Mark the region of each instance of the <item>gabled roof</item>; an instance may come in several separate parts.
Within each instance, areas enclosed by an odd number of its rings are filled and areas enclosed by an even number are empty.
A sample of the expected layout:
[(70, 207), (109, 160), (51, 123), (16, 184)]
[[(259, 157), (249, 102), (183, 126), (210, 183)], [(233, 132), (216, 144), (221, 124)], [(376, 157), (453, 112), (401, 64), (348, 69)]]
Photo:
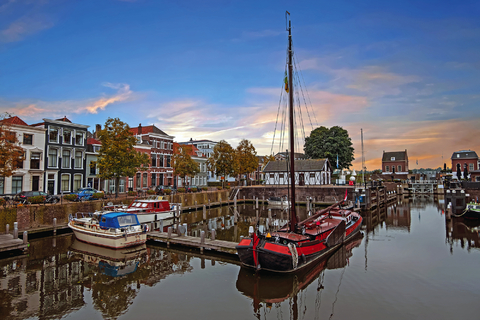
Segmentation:
[[(328, 169), (328, 159), (308, 159), (304, 160), (295, 160), (294, 163), (295, 167), (295, 171), (299, 172), (300, 171), (319, 171)], [(287, 161), (270, 161), (266, 166), (263, 171), (266, 172), (272, 172), (276, 171), (281, 172), (287, 172)]]
[[(150, 125), (152, 126), (142, 126), (142, 133), (140, 134), (144, 135), (142, 134), (154, 133), (163, 135), (168, 136), (168, 134), (167, 134), (158, 128), (154, 125)], [(129, 128), (131, 129), (129, 130), (135, 135), (139, 134), (138, 133), (138, 127)]]
[(461, 151), (457, 151), (453, 153), (451, 159), (478, 159), (478, 156), (475, 151), (467, 150), (463, 150)]
[(88, 144), (95, 145), (93, 144), (97, 145), (101, 145), (101, 142), (93, 138), (87, 138), (87, 146)]
[(385, 152), (383, 153), (382, 162), (388, 162), (392, 161), (391, 158), (393, 157), (396, 159), (393, 161), (403, 161), (407, 160), (407, 152), (406, 150), (404, 151)]
[(65, 115), (63, 118), (57, 119), (54, 121), (62, 121), (72, 123)]
[[(190, 145), (188, 146), (190, 150), (189, 154), (190, 156), (199, 157), (197, 153), (197, 152), (201, 151), (193, 145)], [(173, 149), (175, 154), (177, 151), (179, 147), (180, 149), (180, 144), (176, 142), (173, 143)], [(204, 156), (203, 154), (202, 156)]]
[(13, 125), (19, 125), (28, 126), (28, 124), (23, 121), (23, 120), (16, 116), (8, 118), (7, 118), (0, 121), (1, 123)]

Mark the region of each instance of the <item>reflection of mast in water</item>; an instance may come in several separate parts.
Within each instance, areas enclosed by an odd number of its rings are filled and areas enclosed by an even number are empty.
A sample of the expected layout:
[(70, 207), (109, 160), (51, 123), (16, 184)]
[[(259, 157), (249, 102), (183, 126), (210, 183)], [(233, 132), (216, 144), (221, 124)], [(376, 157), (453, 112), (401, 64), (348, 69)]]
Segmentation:
[(338, 295), (343, 278), (344, 272), (345, 274), (346, 267), (347, 266), (345, 266), (342, 271), (339, 284), (335, 295), (335, 299), (332, 305), (332, 311), (329, 319), (333, 319), (332, 318), (334, 314), (334, 309), (338, 296)]

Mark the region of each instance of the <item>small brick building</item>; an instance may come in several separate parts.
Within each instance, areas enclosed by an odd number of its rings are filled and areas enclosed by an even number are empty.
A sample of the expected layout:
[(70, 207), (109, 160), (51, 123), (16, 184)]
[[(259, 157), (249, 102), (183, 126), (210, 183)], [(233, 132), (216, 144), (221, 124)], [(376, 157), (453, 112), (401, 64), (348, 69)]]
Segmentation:
[(457, 151), (453, 153), (451, 158), (452, 162), (452, 173), (457, 174), (457, 167), (459, 166), (462, 173), (462, 177), (458, 177), (463, 179), (463, 173), (466, 165), (471, 176), (472, 181), (478, 181), (476, 180), (479, 175), (478, 171), (479, 169), (479, 160), (478, 156), (475, 151), (467, 150), (460, 150), (462, 151)]
[(383, 151), (382, 164), (382, 174), (387, 174), (391, 175), (394, 174), (399, 175), (403, 174), (407, 175), (409, 171), (408, 166), (408, 159), (407, 150), (401, 151), (387, 152)]

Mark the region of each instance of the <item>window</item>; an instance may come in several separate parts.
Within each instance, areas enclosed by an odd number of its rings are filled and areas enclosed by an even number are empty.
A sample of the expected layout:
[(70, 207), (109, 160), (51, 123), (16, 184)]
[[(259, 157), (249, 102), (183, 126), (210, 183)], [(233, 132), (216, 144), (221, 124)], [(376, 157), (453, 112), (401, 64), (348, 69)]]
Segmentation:
[(30, 168), (31, 169), (40, 169), (40, 153), (31, 153)]
[(75, 151), (75, 168), (82, 168), (83, 166), (83, 158), (82, 151)]
[(4, 177), (0, 177), (0, 194), (4, 194), (4, 182), (5, 178)]
[(315, 178), (315, 173), (310, 173), (310, 178)]
[(152, 182), (151, 181), (152, 186), (156, 186), (156, 173), (152, 173), (151, 176), (151, 180)]
[(166, 167), (170, 167), (170, 160), (171, 156), (169, 155), (167, 155), (166, 158)]
[(163, 155), (159, 155), (159, 167), (164, 167), (164, 157)]
[(395, 157), (391, 157), (391, 161), (395, 161)]
[(119, 190), (117, 190), (121, 193), (124, 193), (125, 191), (125, 181), (124, 179), (120, 179), (119, 182)]
[(400, 172), (402, 171), (402, 169), (401, 165), (398, 165), (397, 167), (397, 171)]
[(95, 152), (99, 152), (101, 147), (99, 146), (93, 146), (93, 151)]
[(59, 129), (54, 127), (53, 127), (49, 129), (49, 133), (48, 138), (49, 136), (49, 142), (54, 142), (58, 143)]
[(471, 163), (469, 165), (469, 171), (473, 171), (474, 169), (474, 165), (475, 164)]
[(141, 186), (141, 175), (142, 174), (138, 173), (136, 175), (136, 188), (140, 188)]
[(33, 136), (32, 134), (28, 134), (24, 133), (23, 136), (23, 144), (26, 145), (32, 145), (33, 141)]
[(96, 175), (96, 161), (91, 161), (90, 164), (90, 175)]
[(164, 185), (164, 175), (165, 174), (161, 173), (159, 175), (159, 185)]
[[(74, 178), (74, 185), (73, 190), (79, 190), (82, 186), (82, 176), (80, 175), (75, 175)], [(63, 179), (63, 176), (62, 177)]]
[(22, 191), (23, 179), (23, 177), (21, 176), (16, 176), (12, 177), (12, 194), (16, 194)]
[(388, 165), (385, 167), (385, 171), (388, 172), (389, 172), (389, 168), (390, 168)]
[(62, 168), (70, 168), (70, 150), (63, 150), (62, 161)]
[(63, 129), (63, 143), (66, 144), (70, 144), (72, 143), (71, 139), (72, 141), (72, 131), (68, 129)]
[(83, 132), (76, 132), (75, 140), (75, 144), (81, 146), (85, 145), (84, 144), (84, 136)]
[(19, 169), (23, 169), (23, 162), (25, 158), (26, 160), (25, 154), (25, 153), (22, 155), (17, 159), (16, 158), (15, 168)]
[(283, 173), (279, 173), (279, 178), (283, 179), (284, 178), (284, 174)]
[(51, 167), (57, 167), (57, 163), (58, 153), (57, 149), (51, 149), (53, 148), (49, 149), (48, 162), (48, 166)]
[(151, 157), (152, 163), (152, 167), (156, 167), (156, 162), (157, 162), (156, 158), (156, 154), (152, 154)]
[(147, 183), (148, 179), (147, 177), (147, 173), (143, 173), (143, 187), (147, 187)]
[(69, 192), (70, 188), (70, 175), (66, 174), (63, 174), (61, 177), (61, 191), (64, 192)]

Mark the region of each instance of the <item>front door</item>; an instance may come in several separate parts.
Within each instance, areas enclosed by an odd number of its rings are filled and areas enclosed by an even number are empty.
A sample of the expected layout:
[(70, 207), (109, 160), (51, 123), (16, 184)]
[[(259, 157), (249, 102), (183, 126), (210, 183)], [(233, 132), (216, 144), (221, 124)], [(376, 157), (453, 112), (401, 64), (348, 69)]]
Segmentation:
[(55, 191), (54, 188), (55, 181), (53, 181), (49, 180), (48, 183), (47, 190), (50, 195), (54, 195), (55, 194), (54, 191)]
[(305, 185), (304, 174), (305, 173), (300, 173), (299, 176), (299, 184), (300, 186), (304, 186)]
[(32, 179), (32, 191), (39, 191), (39, 176), (33, 176)]

